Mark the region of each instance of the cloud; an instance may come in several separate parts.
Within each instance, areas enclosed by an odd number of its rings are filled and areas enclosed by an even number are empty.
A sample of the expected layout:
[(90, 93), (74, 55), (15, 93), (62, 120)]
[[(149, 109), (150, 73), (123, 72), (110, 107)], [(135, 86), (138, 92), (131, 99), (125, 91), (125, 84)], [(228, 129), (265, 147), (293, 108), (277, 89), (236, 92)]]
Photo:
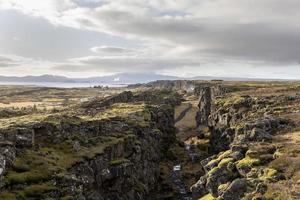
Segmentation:
[(8, 57), (2, 56), (0, 56), (0, 68), (15, 66), (16, 66), (18, 65), (16, 61)]
[[(24, 1), (10, 0), (13, 8), (32, 15), (46, 18), (53, 24), (80, 28), (102, 32), (125, 37), (133, 37), (140, 40), (146, 40), (149, 42), (158, 42), (170, 44), (174, 48), (181, 46), (190, 49), (191, 55), (197, 56), (202, 55), (214, 55), (217, 57), (242, 59), (247, 60), (257, 60), (273, 62), (295, 63), (299, 60), (300, 40), (298, 36), (300, 32), (300, 28), (293, 23), (295, 21), (293, 17), (300, 17), (294, 8), (296, 5), (300, 6), (300, 2), (293, 0), (286, 1), (288, 2), (264, 0), (259, 3), (261, 6), (245, 1), (240, 1), (234, 0), (229, 2), (225, 0), (211, 1), (154, 1), (151, 3), (141, 0), (123, 0), (105, 1), (97, 7), (89, 8), (79, 6), (70, 0), (58, 1), (49, 0), (45, 2), (36, 4), (32, 1)], [(118, 49), (114, 47), (109, 47), (101, 46), (92, 48), (93, 52), (97, 51), (103, 53), (125, 53), (126, 49)], [(175, 16), (178, 12), (187, 13), (186, 15)], [(272, 13), (273, 9), (277, 10), (278, 14)], [(169, 15), (173, 12), (175, 15)]]
[[(12, 55), (0, 55), (0, 68), (7, 68), (7, 70), (27, 68), (28, 69), (32, 69), (32, 66), (36, 67), (40, 67), (42, 66), (45, 68), (49, 68), (54, 66), (55, 64), (52, 62), (51, 62), (44, 60), (37, 60), (20, 56)], [(14, 70), (13, 72), (15, 72)]]
[(92, 46), (91, 51), (95, 53), (108, 54), (122, 54), (133, 53), (134, 51), (133, 49), (123, 48), (124, 47), (108, 46), (95, 46), (97, 47), (93, 47)]
[(26, 58), (12, 55), (0, 55), (0, 68), (9, 67), (14, 67), (22, 65), (27, 65), (25, 64), (31, 63), (32, 65), (33, 60), (31, 59)]
[[(40, 2), (32, 0), (0, 0), (0, 8), (7, 10), (15, 10), (33, 18), (45, 20), (59, 30), (65, 31), (62, 27), (75, 31), (80, 31), (83, 37), (76, 37), (68, 44), (63, 40), (56, 42), (52, 40), (51, 44), (58, 46), (53, 51), (39, 46), (32, 50), (32, 54), (41, 54), (37, 49), (41, 49), (45, 52), (42, 56), (43, 59), (51, 58), (55, 64), (52, 69), (66, 72), (84, 70), (97, 72), (148, 71), (161, 71), (169, 73), (182, 73), (182, 69), (193, 69), (194, 73), (202, 74), (207, 72), (214, 73), (230, 73), (228, 69), (233, 69), (244, 76), (262, 72), (258, 71), (269, 69), (269, 76), (279, 68), (300, 71), (294, 66), (298, 66), (300, 55), (300, 27), (298, 23), (300, 2), (296, 0), (257, 0), (251, 1), (239, 0), (151, 0), (47, 0)], [(100, 41), (94, 37), (90, 40), (86, 33), (98, 33), (100, 38), (106, 38)], [(86, 45), (76, 45), (85, 40), (89, 40)], [(27, 57), (26, 50), (17, 53)], [(290, 71), (290, 77), (295, 73)], [(45, 36), (51, 38), (52, 34)], [(42, 39), (47, 42), (47, 37)], [(69, 31), (66, 35), (71, 35)], [(241, 67), (232, 67), (232, 65)]]

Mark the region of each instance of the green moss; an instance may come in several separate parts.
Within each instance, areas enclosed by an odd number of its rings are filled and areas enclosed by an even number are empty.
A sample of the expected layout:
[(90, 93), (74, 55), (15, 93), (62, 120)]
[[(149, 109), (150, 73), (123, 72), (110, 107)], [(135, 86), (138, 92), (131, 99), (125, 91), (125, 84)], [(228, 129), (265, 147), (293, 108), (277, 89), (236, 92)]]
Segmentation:
[(218, 186), (218, 191), (224, 191), (228, 188), (229, 184), (230, 183), (224, 183), (226, 184), (222, 184)]
[(106, 148), (110, 147), (124, 141), (128, 139), (134, 140), (135, 135), (129, 134), (119, 138), (111, 137), (106, 137), (107, 140), (103, 143), (99, 143), (91, 147), (83, 147), (77, 152), (74, 151), (72, 145), (65, 143), (58, 145), (54, 145), (50, 147), (44, 147), (37, 150), (28, 150), (17, 158), (14, 163), (14, 169), (18, 169), (22, 166), (26, 166), (26, 170), (29, 171), (21, 172), (18, 170), (9, 170), (6, 176), (5, 180), (7, 184), (14, 184), (31, 183), (35, 183), (48, 180), (52, 177), (59, 173), (63, 173), (69, 168), (85, 159), (91, 159), (96, 156), (102, 154)]
[(225, 98), (221, 99), (218, 99), (215, 103), (219, 106), (225, 107), (229, 107), (234, 104), (238, 104), (242, 102), (245, 99), (242, 97), (237, 95), (235, 96), (229, 96)]
[(146, 120), (147, 121), (152, 118), (151, 117), (150, 113), (145, 109), (145, 104), (140, 104), (142, 103), (137, 104), (131, 103), (117, 103), (108, 108), (102, 112), (93, 117), (93, 119), (101, 119), (117, 117), (129, 117), (133, 114), (135, 115), (131, 117), (138, 118), (139, 118), (138, 121), (142, 121)]
[(65, 196), (61, 198), (59, 199), (61, 200), (71, 200), (75, 199), (71, 196)]
[(25, 188), (24, 188), (23, 192), (26, 197), (39, 197), (43, 196), (43, 194), (51, 191), (56, 190), (56, 187), (52, 185), (48, 184), (43, 184), (39, 185), (32, 185)]
[(211, 174), (215, 172), (220, 169), (219, 167), (215, 167), (211, 169), (208, 173), (209, 174)]
[(1, 200), (8, 200), (27, 199), (31, 198), (38, 199), (46, 199), (47, 195), (47, 193), (53, 191), (57, 189), (56, 187), (50, 184), (46, 183), (42, 184), (37, 184), (31, 185), (26, 187), (22, 190), (11, 192), (1, 192), (0, 197)]
[(42, 171), (36, 170), (32, 170), (32, 171), (20, 173), (12, 171), (9, 171), (6, 177), (6, 183), (9, 184), (19, 184), (26, 183), (37, 182), (45, 180), (47, 180), (51, 175), (48, 170), (45, 170), (43, 174)]
[(218, 167), (220, 168), (226, 166), (228, 166), (226, 165), (230, 162), (233, 162), (235, 160), (232, 158), (225, 158), (219, 162)]
[(75, 124), (73, 125), (77, 124), (78, 125), (84, 120), (79, 117), (74, 116), (62, 115), (51, 115), (47, 117), (42, 121), (46, 122), (56, 125), (62, 123)]
[(0, 199), (3, 200), (17, 200), (16, 195), (13, 193), (5, 192), (1, 192), (0, 195)]
[(204, 196), (197, 200), (215, 200), (215, 198), (210, 194), (208, 194)]
[(218, 158), (214, 159), (207, 163), (209, 164), (206, 165), (213, 166), (217, 166), (218, 164), (218, 167), (221, 167), (230, 162), (234, 160), (235, 159), (229, 158), (227, 158), (231, 155), (232, 151), (230, 150), (229, 150), (219, 153)]
[(264, 171), (267, 177), (273, 177), (278, 173), (277, 170), (270, 168), (266, 168)]
[(246, 153), (246, 155), (245, 153), (246, 157), (253, 158), (258, 158), (261, 153), (260, 152), (249, 149)]
[(116, 159), (109, 162), (110, 167), (111, 166), (114, 166), (123, 164), (131, 162), (130, 161), (130, 160), (123, 158), (119, 158), (121, 159)]
[(243, 168), (241, 167), (247, 166), (251, 167), (257, 165), (261, 164), (260, 163), (260, 161), (261, 160), (252, 158), (246, 157), (245, 158), (237, 162), (237, 167), (239, 168)]
[(275, 182), (279, 180), (280, 178), (280, 173), (275, 169), (271, 168), (267, 168), (265, 169), (264, 170), (264, 175), (261, 177), (259, 178), (266, 180), (272, 181)]
[(210, 165), (214, 166), (212, 165), (217, 165), (220, 161), (228, 157), (229, 157), (232, 152), (231, 150), (229, 150), (219, 153), (218, 158), (214, 159), (207, 163), (209, 164), (206, 165)]
[(217, 159), (211, 159), (213, 160), (209, 161), (207, 165), (210, 166), (216, 166), (219, 162), (219, 160)]
[(221, 161), (221, 160), (230, 156), (232, 152), (232, 150), (226, 150), (228, 151), (221, 152), (218, 157), (218, 160)]

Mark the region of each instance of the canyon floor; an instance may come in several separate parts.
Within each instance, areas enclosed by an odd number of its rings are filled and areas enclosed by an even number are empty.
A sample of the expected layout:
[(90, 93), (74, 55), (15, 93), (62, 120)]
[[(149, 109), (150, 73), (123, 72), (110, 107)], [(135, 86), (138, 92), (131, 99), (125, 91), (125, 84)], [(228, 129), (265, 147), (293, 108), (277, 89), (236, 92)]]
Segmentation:
[(185, 81), (160, 81), (114, 89), (100, 88), (75, 88), (71, 89), (10, 86), (0, 86), (0, 200), (38, 199), (127, 200), (157, 199), (162, 200), (241, 200), (279, 200), (300, 199), (300, 82), (239, 82), (213, 81)]

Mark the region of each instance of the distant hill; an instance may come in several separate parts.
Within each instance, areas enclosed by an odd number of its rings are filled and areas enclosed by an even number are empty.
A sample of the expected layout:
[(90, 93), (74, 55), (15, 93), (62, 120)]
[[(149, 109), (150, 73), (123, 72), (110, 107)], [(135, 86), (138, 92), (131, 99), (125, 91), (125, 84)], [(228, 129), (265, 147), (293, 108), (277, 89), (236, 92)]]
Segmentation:
[(31, 83), (46, 82), (53, 83), (57, 82), (66, 83), (85, 83), (108, 84), (130, 84), (145, 83), (154, 81), (159, 80), (178, 80), (182, 79), (189, 80), (214, 80), (237, 81), (275, 81), (281, 79), (272, 79), (250, 78), (228, 77), (201, 76), (197, 76), (189, 78), (186, 78), (174, 76), (170, 76), (151, 73), (147, 74), (148, 73), (120, 73), (115, 75), (95, 77), (83, 78), (70, 78), (63, 76), (50, 75), (32, 76), (17, 77), (15, 76), (0, 76), (0, 82), (18, 82)]
[(73, 82), (73, 80), (69, 78), (63, 76), (47, 75), (43, 75), (39, 76), (26, 76), (22, 77), (12, 76), (0, 76), (0, 81), (3, 82)]
[(153, 81), (158, 80), (175, 80), (179, 79), (179, 77), (154, 74), (138, 74), (123, 73), (114, 75), (98, 77), (80, 78), (70, 78), (63, 76), (48, 75), (34, 76), (26, 76), (22, 77), (10, 76), (11, 77), (5, 76), (0, 76), (0, 82), (28, 82), (32, 83), (39, 82), (49, 82), (54, 83), (52, 82), (73, 83), (97, 83), (102, 84), (100, 83), (107, 84), (127, 84), (144, 83)]
[(180, 79), (179, 77), (162, 75), (157, 74), (153, 74), (135, 73), (119, 73), (121, 74), (117, 74), (108, 76), (96, 77), (83, 78), (71, 79), (77, 82), (85, 82), (104, 83), (109, 83), (130, 84), (141, 83), (145, 83), (157, 80), (176, 80)]

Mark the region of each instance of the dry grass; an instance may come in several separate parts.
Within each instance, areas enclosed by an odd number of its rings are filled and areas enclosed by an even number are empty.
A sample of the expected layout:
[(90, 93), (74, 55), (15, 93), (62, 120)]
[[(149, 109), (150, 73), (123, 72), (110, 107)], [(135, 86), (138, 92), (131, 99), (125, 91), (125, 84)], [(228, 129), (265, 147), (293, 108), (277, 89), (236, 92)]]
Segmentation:
[(269, 185), (268, 194), (267, 192), (266, 197), (275, 199), (280, 200), (296, 200), (300, 199), (300, 131), (295, 131), (297, 132), (288, 133), (281, 135), (276, 136), (274, 142), (279, 148), (280, 156), (269, 164), (269, 166), (283, 173), (287, 179), (279, 182), (275, 183)]
[(0, 86), (0, 108), (22, 108), (31, 107), (35, 105), (38, 109), (51, 109), (61, 107), (65, 105), (72, 105), (80, 102), (81, 99), (87, 98), (91, 98), (96, 96), (100, 97), (109, 96), (113, 94), (119, 93), (122, 89), (103, 90), (99, 89), (91, 88), (46, 88), (40, 87), (18, 86)]
[(175, 118), (179, 118), (178, 117), (183, 111), (189, 107), (189, 102), (183, 102), (183, 103), (175, 108), (174, 118), (177, 119)]
[[(195, 119), (198, 109), (195, 104), (195, 103), (192, 102), (192, 107), (186, 114), (183, 118), (183, 119), (176, 123), (176, 125), (175, 125), (178, 129), (183, 130), (194, 128), (196, 128), (196, 123)], [(185, 110), (181, 108), (177, 110), (183, 110)], [(186, 105), (185, 109), (187, 107)], [(178, 114), (179, 111), (177, 111)], [(175, 112), (176, 114), (176, 109)]]

